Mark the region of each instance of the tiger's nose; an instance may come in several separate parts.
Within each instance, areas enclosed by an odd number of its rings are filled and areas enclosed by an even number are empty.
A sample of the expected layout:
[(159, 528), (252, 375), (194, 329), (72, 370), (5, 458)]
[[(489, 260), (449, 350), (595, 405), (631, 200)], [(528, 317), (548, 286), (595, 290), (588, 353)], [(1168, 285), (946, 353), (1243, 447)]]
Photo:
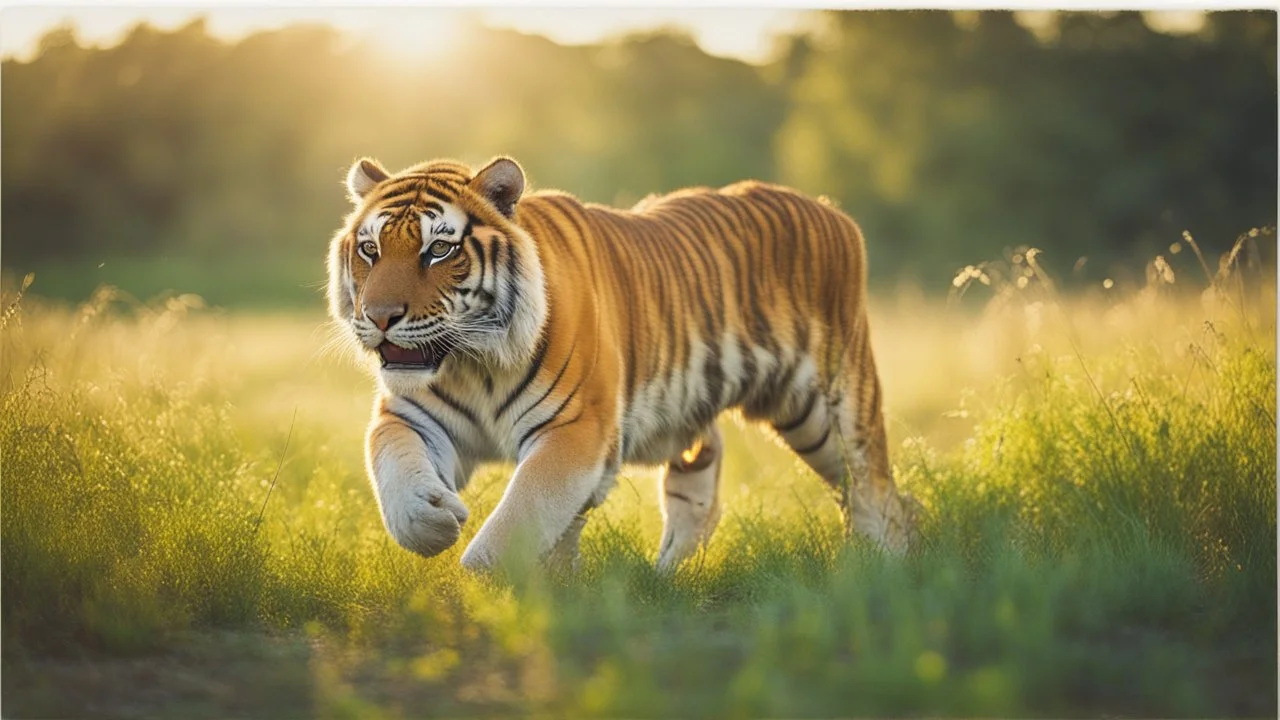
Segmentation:
[(366, 306), (364, 312), (365, 316), (378, 327), (381, 331), (385, 332), (392, 326), (404, 318), (407, 312), (407, 305), (399, 305), (397, 306), (376, 306), (372, 307)]

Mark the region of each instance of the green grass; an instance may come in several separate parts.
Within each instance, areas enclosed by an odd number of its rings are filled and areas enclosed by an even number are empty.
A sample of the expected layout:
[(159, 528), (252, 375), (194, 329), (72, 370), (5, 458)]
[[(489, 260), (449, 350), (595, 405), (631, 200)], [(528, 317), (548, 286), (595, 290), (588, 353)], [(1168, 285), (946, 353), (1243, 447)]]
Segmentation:
[[(819, 481), (758, 429), (727, 420), (726, 517), (710, 547), (671, 579), (652, 570), (659, 524), (652, 471), (630, 468), (587, 527), (580, 570), (569, 577), (525, 568), (500, 583), (466, 575), (457, 562), (475, 522), (455, 549), (429, 561), (400, 550), (386, 537), (362, 471), (360, 442), (370, 403), (370, 381), (348, 362), (326, 355), (318, 316), (250, 316), (199, 309), (177, 299), (141, 305), (119, 303), (106, 293), (75, 309), (23, 301), (4, 327), (0, 405), (4, 698), (7, 715), (342, 717), (469, 715), (787, 717), (870, 715), (1059, 716), (1275, 716), (1276, 706), (1276, 390), (1274, 285), (1249, 286), (1233, 276), (1203, 295), (1163, 285), (1125, 296), (1073, 299), (1005, 287), (981, 315), (935, 305), (880, 302), (872, 316), (886, 384), (897, 477), (928, 508), (920, 548), (902, 561), (841, 541), (838, 514)], [(510, 468), (488, 468), (465, 494), (476, 518), (495, 504)]]

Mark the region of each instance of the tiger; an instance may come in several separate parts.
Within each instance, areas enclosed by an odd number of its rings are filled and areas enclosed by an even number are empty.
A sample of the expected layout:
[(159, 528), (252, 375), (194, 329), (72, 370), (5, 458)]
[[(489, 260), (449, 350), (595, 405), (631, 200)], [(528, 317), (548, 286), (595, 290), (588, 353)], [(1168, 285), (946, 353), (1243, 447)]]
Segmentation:
[(378, 388), (365, 442), (366, 467), (386, 531), (404, 548), (429, 558), (455, 545), (470, 514), (460, 495), (479, 464), (514, 461), (514, 471), (496, 505), (462, 552), (460, 564), (475, 571), (492, 570), (512, 553), (575, 558), (589, 511), (603, 503), (623, 465), (661, 466), (658, 476), (663, 527), (655, 566), (671, 571), (709, 542), (723, 512), (719, 489), (724, 445), (716, 419), (729, 410), (766, 425), (834, 490), (847, 532), (899, 556), (913, 543), (916, 502), (895, 487), (886, 445), (882, 389), (872, 352), (867, 313), (867, 259), (861, 228), (829, 200), (757, 180), (650, 196), (629, 210), (585, 202), (557, 189), (526, 192), (526, 173), (516, 160), (501, 155), (478, 170), (455, 160), (432, 160), (392, 174), (371, 157), (357, 159), (345, 177), (352, 210), (331, 241), (327, 260), (329, 313), (373, 369)]

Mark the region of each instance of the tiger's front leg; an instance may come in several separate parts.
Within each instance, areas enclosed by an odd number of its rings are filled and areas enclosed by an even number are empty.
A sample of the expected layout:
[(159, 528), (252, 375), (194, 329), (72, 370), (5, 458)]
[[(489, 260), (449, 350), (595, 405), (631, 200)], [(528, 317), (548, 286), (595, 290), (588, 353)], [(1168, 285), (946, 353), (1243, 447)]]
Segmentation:
[(461, 474), (461, 466), (455, 449), (447, 431), (432, 418), (406, 401), (394, 398), (380, 400), (366, 438), (366, 462), (384, 524), (388, 532), (402, 547), (427, 557), (441, 553), (456, 542), (468, 517), (468, 510), (456, 492)]
[(507, 559), (543, 560), (555, 549), (557, 556), (576, 553), (577, 538), (585, 522), (583, 511), (600, 503), (611, 485), (612, 473), (606, 453), (606, 433), (598, 423), (576, 422), (551, 429), (534, 441), (534, 446), (519, 464), (499, 503), (464, 552), (461, 563), (471, 570), (489, 570)]

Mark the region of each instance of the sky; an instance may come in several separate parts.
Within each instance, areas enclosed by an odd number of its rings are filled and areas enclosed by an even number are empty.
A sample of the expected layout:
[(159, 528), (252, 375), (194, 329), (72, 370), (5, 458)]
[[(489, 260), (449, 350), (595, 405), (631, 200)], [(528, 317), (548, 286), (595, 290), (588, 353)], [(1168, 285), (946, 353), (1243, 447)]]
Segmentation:
[(485, 24), (543, 34), (560, 43), (575, 44), (592, 42), (629, 31), (671, 26), (685, 27), (706, 52), (756, 62), (766, 61), (776, 35), (799, 29), (812, 19), (800, 9), (757, 7), (736, 8), (618, 7), (541, 8), (517, 6), (501, 9), (456, 7), (390, 6), (378, 7), (309, 5), (276, 7), (222, 4), (176, 6), (155, 4), (120, 7), (41, 4), (4, 7), (0, 15), (0, 55), (25, 59), (31, 57), (41, 34), (67, 19), (75, 25), (80, 42), (95, 45), (111, 45), (121, 40), (129, 28), (142, 19), (163, 30), (178, 27), (199, 15), (207, 15), (209, 32), (230, 41), (257, 30), (278, 27), (299, 21), (323, 21), (355, 34), (377, 36), (394, 51), (427, 53), (449, 34), (463, 11), (476, 14)]
[[(618, 5), (618, 0), (590, 6), (550, 8), (512, 0), (503, 9), (472, 7), (470, 0), (446, 0), (433, 6), (394, 4), (396, 0), (378, 7), (299, 0), (273, 0), (273, 8), (240, 0), (215, 0), (202, 5), (166, 3), (162, 0), (133, 0), (129, 6), (81, 5), (49, 0), (0, 0), (0, 56), (27, 59), (33, 55), (39, 37), (63, 21), (73, 23), (82, 44), (111, 45), (120, 41), (131, 26), (143, 20), (161, 29), (174, 29), (201, 15), (207, 16), (209, 32), (230, 42), (254, 31), (281, 27), (299, 21), (323, 21), (361, 37), (375, 37), (384, 49), (425, 60), (448, 49), (463, 13), (474, 14), (487, 25), (543, 34), (563, 44), (591, 43), (627, 32), (673, 26), (687, 29), (705, 52), (757, 63), (769, 60), (777, 36), (815, 28), (816, 16), (793, 5), (733, 7), (702, 0), (699, 7)], [(1157, 29), (1176, 32), (1194, 30), (1203, 16), (1187, 2), (1165, 5), (1174, 12), (1148, 13), (1148, 21)], [(1029, 27), (1053, 14), (1031, 9), (1019, 15)], [(954, 4), (955, 0), (942, 0), (941, 6)]]

